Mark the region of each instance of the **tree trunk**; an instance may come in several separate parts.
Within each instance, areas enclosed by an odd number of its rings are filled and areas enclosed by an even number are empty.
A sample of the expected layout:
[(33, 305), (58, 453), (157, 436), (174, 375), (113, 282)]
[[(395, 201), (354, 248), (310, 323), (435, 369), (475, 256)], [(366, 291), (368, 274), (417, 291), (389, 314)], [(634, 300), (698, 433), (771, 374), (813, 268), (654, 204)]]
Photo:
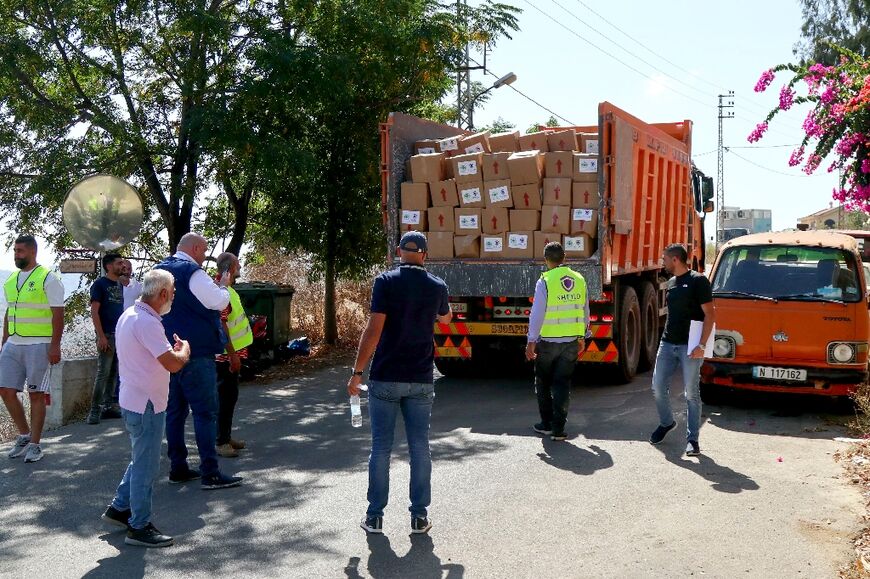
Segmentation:
[(336, 263), (337, 259), (336, 250), (336, 231), (337, 225), (336, 223), (334, 189), (330, 187), (327, 193), (327, 204), (325, 268), (324, 322), (324, 340), (326, 344), (335, 345), (338, 339), (336, 301)]

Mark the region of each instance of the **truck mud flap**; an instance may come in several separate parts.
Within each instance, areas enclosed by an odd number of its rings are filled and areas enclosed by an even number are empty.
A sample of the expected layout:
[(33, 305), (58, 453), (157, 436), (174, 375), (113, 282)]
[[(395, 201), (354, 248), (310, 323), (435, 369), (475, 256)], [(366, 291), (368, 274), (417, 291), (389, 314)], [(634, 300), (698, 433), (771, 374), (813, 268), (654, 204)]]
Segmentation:
[(582, 362), (603, 363), (617, 363), (619, 358), (617, 348), (614, 342), (609, 339), (602, 340), (594, 338), (588, 341), (586, 350), (579, 355), (578, 361)]
[(454, 341), (450, 336), (447, 336), (440, 346), (437, 339), (435, 342), (435, 358), (448, 358), (471, 359), (472, 355), (472, 348), (468, 338)]

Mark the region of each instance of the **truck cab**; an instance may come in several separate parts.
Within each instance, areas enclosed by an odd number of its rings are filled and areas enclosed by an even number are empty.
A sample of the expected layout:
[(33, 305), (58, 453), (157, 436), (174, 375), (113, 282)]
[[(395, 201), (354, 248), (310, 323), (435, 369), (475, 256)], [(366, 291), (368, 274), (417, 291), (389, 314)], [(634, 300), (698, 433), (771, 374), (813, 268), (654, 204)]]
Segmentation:
[(714, 345), (714, 357), (706, 361), (702, 369), (702, 382), (709, 385), (761, 391), (843, 396), (853, 393), (868, 377), (868, 342), (870, 331), (865, 273), (856, 240), (844, 234), (821, 231), (762, 233), (739, 237), (723, 246), (710, 275), (717, 321)]

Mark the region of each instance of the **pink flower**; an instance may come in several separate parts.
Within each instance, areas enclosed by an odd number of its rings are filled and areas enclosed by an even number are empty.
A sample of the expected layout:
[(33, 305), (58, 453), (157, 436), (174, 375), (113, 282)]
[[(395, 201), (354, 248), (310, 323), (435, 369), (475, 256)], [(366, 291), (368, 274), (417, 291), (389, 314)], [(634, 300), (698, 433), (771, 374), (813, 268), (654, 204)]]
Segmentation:
[(861, 162), (861, 172), (865, 174), (866, 174), (870, 173), (870, 158), (864, 158)]
[(763, 92), (767, 89), (774, 79), (775, 75), (774, 71), (770, 69), (762, 73), (754, 88), (755, 92)]
[(819, 137), (823, 135), (824, 131), (823, 127), (816, 121), (816, 111), (812, 110), (808, 115), (803, 123), (802, 127), (808, 136), (813, 137)]
[(807, 175), (811, 175), (818, 167), (822, 160), (821, 156), (814, 153), (810, 155), (805, 166), (803, 170)]
[(822, 94), (820, 98), (821, 102), (828, 105), (835, 101), (839, 95), (838, 94), (837, 86), (833, 83), (830, 83)]
[(787, 85), (782, 87), (779, 97), (779, 105), (780, 109), (785, 110), (789, 110), (793, 104), (794, 100), (795, 93), (790, 86)]
[(747, 139), (750, 143), (754, 143), (760, 140), (768, 128), (768, 121), (763, 122), (758, 124), (754, 131), (749, 135)]
[(805, 151), (804, 147), (802, 146), (793, 151), (789, 159), (788, 163), (791, 168), (798, 165), (802, 162)]

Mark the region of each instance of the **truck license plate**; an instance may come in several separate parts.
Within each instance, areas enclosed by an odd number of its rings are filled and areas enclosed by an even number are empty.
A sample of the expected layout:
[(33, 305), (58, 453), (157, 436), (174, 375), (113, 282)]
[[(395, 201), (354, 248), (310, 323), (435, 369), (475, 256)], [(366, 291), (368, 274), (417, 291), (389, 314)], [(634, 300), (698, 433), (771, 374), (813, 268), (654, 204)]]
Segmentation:
[(753, 377), (758, 378), (791, 381), (805, 381), (807, 377), (807, 371), (800, 369), (772, 367), (753, 366)]
[(453, 313), (468, 313), (468, 307), (466, 303), (450, 302), (449, 304), (450, 308)]

